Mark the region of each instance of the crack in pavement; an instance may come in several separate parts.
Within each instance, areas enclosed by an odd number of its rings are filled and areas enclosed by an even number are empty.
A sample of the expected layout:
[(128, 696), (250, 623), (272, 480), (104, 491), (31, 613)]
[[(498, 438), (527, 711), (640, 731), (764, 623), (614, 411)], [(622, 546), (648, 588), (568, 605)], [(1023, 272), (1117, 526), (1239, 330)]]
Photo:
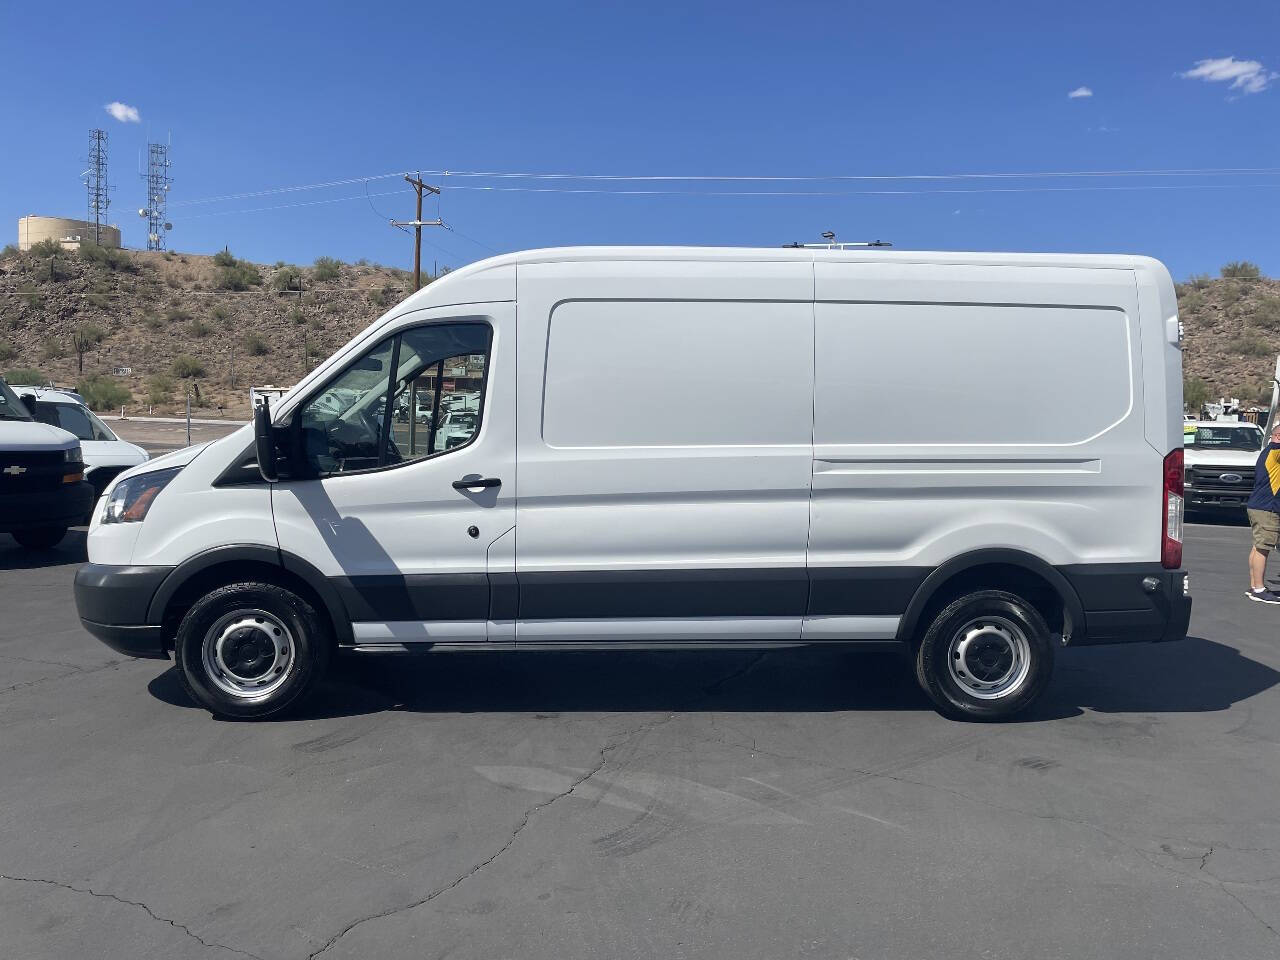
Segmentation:
[[(644, 734), (673, 720), (678, 713), (674, 712), (658, 720), (640, 724), (631, 730), (601, 747), (598, 762), (571, 783), (567, 788), (551, 797), (528, 808), (502, 845), (492, 854), (447, 884), (433, 890), (425, 896), (408, 904), (387, 909), (352, 921), (327, 940), (320, 948), (309, 954), (307, 960), (314, 960), (328, 951), (354, 929), (370, 922), (411, 911), (435, 900), (465, 883), (496, 861), (512, 847), (516, 840), (534, 819), (535, 815), (575, 792), (580, 787), (603, 771), (612, 753)], [(758, 666), (769, 655), (767, 650), (755, 657), (752, 661), (704, 687), (702, 691), (703, 698), (714, 695), (731, 682), (742, 677)]]
[(255, 954), (202, 938), (183, 923), (157, 914), (145, 903), (128, 899), (109, 893), (95, 890), (88, 886), (80, 887), (73, 884), (53, 880), (0, 873), (0, 879), (23, 883), (45, 885), (116, 902), (141, 909), (153, 920), (171, 926), (206, 947), (219, 949), (257, 960), (264, 960)]
[(598, 762), (574, 781), (564, 790), (551, 797), (528, 808), (502, 845), (492, 854), (449, 883), (433, 890), (424, 897), (405, 905), (391, 908), (355, 920), (336, 933), (317, 950), (308, 955), (308, 960), (313, 960), (326, 952), (350, 932), (363, 924), (413, 910), (433, 901), (464, 883), (492, 864), (511, 848), (515, 841), (540, 811), (544, 810), (572, 793), (603, 770), (608, 761), (610, 753), (642, 733), (671, 719), (667, 718), (656, 723), (641, 724), (621, 737), (602, 746)]
[[(1201, 861), (1195, 874), (1188, 874), (1173, 868), (1150, 855), (1140, 847), (1091, 822), (1058, 814), (1039, 813), (978, 796), (953, 788), (896, 774), (889, 771), (907, 769), (917, 763), (901, 766), (895, 763), (879, 770), (844, 766), (812, 757), (780, 753), (759, 748), (754, 744), (749, 748), (744, 744), (720, 737), (714, 739), (701, 737), (702, 742), (716, 742), (726, 746), (777, 759), (805, 761), (847, 774), (853, 774), (865, 779), (880, 779), (946, 793), (973, 803), (1038, 820), (1073, 824), (1095, 832), (1134, 854), (1153, 867), (1182, 879), (1198, 882), (1217, 890), (1234, 901), (1252, 918), (1279, 939), (1280, 931), (1229, 889), (1228, 885), (1250, 888), (1257, 887), (1258, 883), (1223, 879), (1206, 867), (1215, 848), (1226, 848), (1225, 843), (1210, 844), (1206, 854), (1188, 859)], [(1190, 843), (1197, 842), (1184, 838), (1164, 838)], [(919, 762), (926, 762), (928, 756), (919, 758)]]
[(107, 670), (116, 670), (126, 661), (112, 661), (93, 668), (71, 667), (71, 672), (61, 673), (35, 679), (0, 689), (0, 695), (31, 687), (46, 682), (74, 677), (80, 677), (89, 676)]

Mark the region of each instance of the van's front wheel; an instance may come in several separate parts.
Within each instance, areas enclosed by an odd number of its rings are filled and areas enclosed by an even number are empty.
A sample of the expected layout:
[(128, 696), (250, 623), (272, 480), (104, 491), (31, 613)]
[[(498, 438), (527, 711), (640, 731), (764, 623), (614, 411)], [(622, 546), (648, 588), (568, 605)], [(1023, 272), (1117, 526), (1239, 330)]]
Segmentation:
[(216, 715), (235, 718), (260, 718), (279, 713), (303, 698), (323, 676), (333, 644), (328, 625), (307, 600), (277, 585), (248, 582), (219, 587), (195, 603), (180, 623), (175, 644), (175, 659), (184, 688), (198, 702)]
[(945, 715), (958, 719), (989, 721), (1006, 719), (1027, 707), (1040, 695), (1051, 677), (1054, 655), (1052, 636), (1043, 617), (1036, 608), (1017, 595), (999, 590), (982, 590), (962, 596), (943, 609), (930, 624), (917, 651), (916, 666), (919, 683)]

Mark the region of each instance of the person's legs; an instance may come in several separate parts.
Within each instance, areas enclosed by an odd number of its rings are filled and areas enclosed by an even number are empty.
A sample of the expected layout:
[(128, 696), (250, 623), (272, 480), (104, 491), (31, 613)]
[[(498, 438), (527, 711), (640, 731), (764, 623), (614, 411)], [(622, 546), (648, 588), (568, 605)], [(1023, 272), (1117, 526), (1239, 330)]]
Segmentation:
[(1250, 586), (1249, 595), (1251, 599), (1280, 603), (1280, 596), (1266, 588), (1264, 579), (1267, 559), (1271, 550), (1275, 549), (1280, 535), (1280, 515), (1270, 511), (1250, 509), (1247, 512), (1251, 527), (1252, 545), (1248, 559)]
[(1254, 546), (1250, 551), (1248, 560), (1250, 583), (1251, 589), (1256, 591), (1264, 588), (1264, 579), (1266, 563), (1269, 551), (1261, 550)]

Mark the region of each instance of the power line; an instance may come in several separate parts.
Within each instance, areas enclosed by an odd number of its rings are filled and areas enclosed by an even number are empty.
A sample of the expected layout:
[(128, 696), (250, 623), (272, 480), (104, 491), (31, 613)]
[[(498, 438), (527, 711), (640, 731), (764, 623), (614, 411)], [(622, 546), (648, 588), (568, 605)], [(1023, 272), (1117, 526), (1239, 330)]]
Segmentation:
[[(1069, 171), (948, 173), (938, 174), (847, 174), (780, 176), (734, 175), (673, 175), (591, 174), (543, 172), (427, 170), (422, 172), (431, 176), (483, 179), (509, 179), (628, 182), (815, 182), (940, 181), (1083, 178), (1276, 176), (1280, 174), (1280, 167), (1234, 167), (1230, 168), (1193, 168)], [(387, 173), (306, 184), (282, 186), (252, 191), (174, 202), (172, 207), (183, 207), (365, 183), (404, 176), (406, 171)]]
[[(509, 187), (486, 185), (459, 185), (448, 187), (450, 191), (618, 196), (716, 197), (806, 198), (868, 196), (929, 196), (1042, 193), (1177, 191), (1224, 189), (1276, 189), (1280, 183), (1233, 183), (1229, 184), (1156, 184), (1069, 186), (1060, 187), (946, 188), (927, 190), (893, 189), (829, 191), (722, 191), (649, 189), (645, 190), (555, 187)], [(365, 195), (359, 195), (242, 209), (218, 211), (190, 216), (186, 220), (265, 212), (399, 195), (413, 192), (406, 189)]]

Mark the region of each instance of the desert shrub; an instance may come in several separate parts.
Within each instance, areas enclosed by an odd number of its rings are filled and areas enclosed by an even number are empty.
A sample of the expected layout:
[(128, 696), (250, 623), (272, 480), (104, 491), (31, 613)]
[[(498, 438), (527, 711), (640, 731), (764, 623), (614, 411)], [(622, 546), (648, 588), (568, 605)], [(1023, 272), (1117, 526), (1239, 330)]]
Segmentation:
[(24, 282), (18, 287), (19, 300), (34, 309), (40, 309), (44, 303), (44, 298), (35, 285), (29, 282)]
[(268, 343), (260, 334), (254, 333), (250, 333), (244, 339), (244, 344), (246, 352), (252, 356), (265, 356), (270, 350)]
[(1266, 339), (1255, 333), (1247, 332), (1241, 336), (1227, 342), (1226, 347), (1229, 352), (1255, 357), (1266, 356), (1275, 352)]
[(172, 369), (174, 376), (181, 378), (199, 377), (205, 375), (205, 366), (198, 360), (188, 355), (179, 355), (173, 362)]
[(1201, 408), (1210, 398), (1210, 389), (1206, 381), (1199, 377), (1184, 377), (1183, 393), (1185, 406), (1192, 413), (1198, 414)]
[(0, 342), (0, 363), (6, 362), (12, 359), (16, 352), (12, 345), (6, 342)]
[(1179, 295), (1178, 300), (1178, 304), (1180, 312), (1187, 313), (1196, 313), (1204, 306), (1205, 300), (1204, 294), (1195, 288), (1188, 287), (1184, 287), (1184, 292)]
[(132, 260), (123, 250), (99, 245), (90, 240), (80, 242), (79, 254), (82, 261), (99, 266), (112, 271), (133, 270)]
[(14, 259), (21, 255), (17, 246), (12, 244), (6, 244), (0, 252), (0, 261)]
[(235, 267), (237, 260), (230, 252), (228, 248), (224, 248), (224, 250), (220, 251), (213, 256), (212, 260), (214, 264), (219, 267)]
[(288, 311), (288, 318), (294, 325), (303, 325), (306, 321), (306, 316), (302, 308), (295, 306)]
[(149, 314), (145, 316), (143, 323), (145, 327), (150, 330), (154, 331), (162, 329), (165, 325), (162, 318), (154, 314)]
[(147, 394), (149, 403), (156, 405), (168, 403), (172, 398), (175, 387), (174, 380), (167, 374), (155, 374), (148, 379), (147, 386)]
[(285, 265), (277, 268), (271, 279), (271, 287), (278, 292), (295, 291), (301, 289), (302, 275), (298, 268), (290, 265)]
[(49, 336), (44, 339), (42, 350), (42, 359), (47, 361), (59, 359), (65, 356), (66, 350), (62, 342), (56, 336)]
[(172, 289), (182, 289), (182, 283), (180, 279), (175, 276), (171, 275), (166, 278), (166, 285)]
[(220, 266), (214, 283), (217, 289), (233, 291), (245, 291), (262, 283), (261, 275), (253, 264), (243, 261), (237, 261), (231, 266)]
[(86, 405), (95, 410), (110, 410), (131, 402), (132, 396), (128, 389), (109, 376), (95, 374), (84, 377), (77, 382), (76, 390), (84, 398)]
[(1267, 295), (1260, 298), (1256, 303), (1253, 318), (1255, 323), (1269, 329), (1275, 329), (1280, 328), (1280, 296), (1272, 295)]
[(341, 261), (334, 258), (321, 256), (315, 260), (313, 273), (315, 280), (320, 281), (337, 280), (340, 276)]
[(212, 334), (214, 330), (213, 326), (202, 319), (196, 318), (191, 321), (187, 329), (191, 336), (197, 338), (203, 338)]
[(1249, 261), (1234, 261), (1228, 263), (1221, 268), (1220, 273), (1223, 278), (1257, 278), (1261, 275), (1259, 266)]
[(48, 238), (31, 245), (28, 252), (33, 256), (42, 258), (58, 256), (64, 252), (60, 242), (52, 238)]
[(1209, 287), (1212, 281), (1210, 274), (1201, 273), (1199, 274), (1193, 274), (1188, 278), (1187, 285), (1197, 290), (1203, 290)]
[(1220, 300), (1224, 308), (1229, 308), (1237, 302), (1244, 296), (1245, 290), (1245, 285), (1239, 282), (1228, 282), (1230, 283), (1221, 284), (1218, 291)]
[(29, 385), (38, 386), (47, 382), (45, 375), (38, 369), (27, 367), (15, 367), (5, 371), (4, 378), (8, 384)]
[(185, 309), (176, 305), (168, 308), (165, 314), (165, 320), (172, 324), (180, 324), (188, 322), (191, 318), (191, 314)]
[(108, 294), (100, 292), (91, 292), (86, 297), (86, 302), (91, 306), (99, 310), (106, 310), (110, 305), (110, 298)]
[(224, 326), (228, 325), (231, 318), (231, 312), (224, 304), (217, 304), (212, 308), (211, 315), (213, 320)]

